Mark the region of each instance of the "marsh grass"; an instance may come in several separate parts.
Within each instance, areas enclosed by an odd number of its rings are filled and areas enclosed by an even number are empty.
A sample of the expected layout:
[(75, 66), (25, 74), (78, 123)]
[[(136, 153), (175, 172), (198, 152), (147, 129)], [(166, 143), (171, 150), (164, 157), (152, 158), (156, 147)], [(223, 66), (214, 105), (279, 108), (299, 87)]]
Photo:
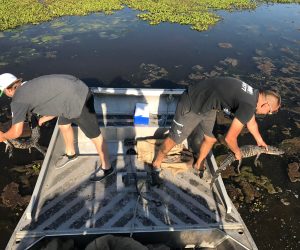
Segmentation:
[(190, 25), (192, 29), (200, 31), (206, 30), (211, 26), (217, 23), (222, 18), (217, 15), (216, 11), (221, 10), (225, 10), (230, 11), (255, 9), (260, 3), (300, 3), (300, 0), (276, 0), (266, 1), (244, 0), (153, 0), (65, 0), (0, 0), (0, 30), (11, 29), (24, 24), (37, 24), (42, 22), (51, 20), (57, 17), (69, 15), (86, 15), (92, 12), (103, 12), (106, 14), (111, 14), (115, 11), (120, 10), (126, 6), (142, 12), (137, 16), (153, 25), (163, 22), (177, 23), (185, 25)]

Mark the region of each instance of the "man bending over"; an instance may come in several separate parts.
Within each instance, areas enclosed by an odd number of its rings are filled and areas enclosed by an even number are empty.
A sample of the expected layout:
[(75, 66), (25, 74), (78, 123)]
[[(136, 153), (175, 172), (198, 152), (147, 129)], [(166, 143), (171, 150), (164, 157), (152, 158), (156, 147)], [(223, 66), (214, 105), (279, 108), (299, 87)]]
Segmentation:
[(222, 110), (233, 114), (234, 118), (225, 138), (227, 145), (235, 155), (237, 160), (241, 159), (242, 155), (237, 140), (237, 139), (245, 124), (259, 146), (265, 147), (267, 150), (267, 145), (260, 134), (257, 123), (255, 118), (255, 114), (271, 114), (277, 112), (281, 104), (281, 99), (279, 95), (272, 91), (260, 91), (251, 87), (251, 86), (241, 80), (229, 77), (221, 77), (200, 81), (199, 83), (189, 86), (187, 90), (182, 95), (178, 103), (173, 121), (171, 127), (169, 135), (164, 141), (152, 164), (154, 169), (159, 169), (162, 162), (167, 153), (176, 145), (180, 143), (189, 136), (196, 127), (204, 134), (203, 142), (200, 147), (199, 156), (194, 166), (198, 170), (204, 170), (204, 161), (209, 152), (217, 140), (212, 133), (216, 118), (216, 112)]
[(94, 99), (88, 88), (82, 81), (75, 77), (70, 75), (47, 75), (36, 78), (26, 82), (22, 82), (22, 80), (9, 73), (0, 74), (0, 97), (4, 92), (7, 96), (12, 98), (11, 106), (12, 116), (12, 126), (6, 133), (0, 132), (0, 142), (18, 138), (22, 134), (24, 122), (26, 118), (27, 113), (31, 112), (42, 116), (39, 120), (39, 126), (55, 117), (59, 117), (58, 123), (65, 145), (65, 152), (54, 165), (58, 169), (63, 168), (78, 158), (75, 152), (74, 143), (74, 133), (71, 124), (73, 123), (78, 125), (87, 137), (91, 139), (95, 146), (99, 155), (101, 164), (97, 175), (91, 178), (92, 181), (99, 181), (110, 175), (114, 172), (109, 160), (109, 155), (106, 143), (100, 131), (94, 108)]

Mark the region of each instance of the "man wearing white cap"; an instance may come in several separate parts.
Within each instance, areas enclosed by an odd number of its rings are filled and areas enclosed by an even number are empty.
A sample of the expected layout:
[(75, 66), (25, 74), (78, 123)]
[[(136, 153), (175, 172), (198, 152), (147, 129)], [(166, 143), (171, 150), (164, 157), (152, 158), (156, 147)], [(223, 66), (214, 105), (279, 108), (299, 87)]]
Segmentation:
[(18, 79), (13, 75), (9, 73), (5, 73), (1, 75), (0, 76), (0, 97), (1, 97), (5, 89), (8, 88), (12, 87), (12, 86)]
[(0, 74), (0, 97), (4, 92), (7, 96), (12, 98), (11, 106), (12, 116), (12, 126), (6, 133), (0, 132), (0, 142), (17, 138), (21, 136), (26, 115), (31, 112), (42, 116), (39, 120), (39, 125), (56, 117), (59, 117), (58, 122), (65, 144), (65, 154), (62, 155), (55, 165), (57, 169), (62, 168), (77, 159), (74, 146), (74, 134), (71, 126), (72, 122), (79, 126), (86, 136), (91, 139), (95, 146), (99, 155), (101, 164), (96, 175), (89, 178), (93, 181), (99, 181), (114, 173), (114, 169), (111, 167), (107, 146), (99, 128), (97, 117), (94, 108), (94, 99), (88, 88), (82, 81), (75, 77), (70, 75), (47, 75), (36, 78), (26, 82), (9, 73)]

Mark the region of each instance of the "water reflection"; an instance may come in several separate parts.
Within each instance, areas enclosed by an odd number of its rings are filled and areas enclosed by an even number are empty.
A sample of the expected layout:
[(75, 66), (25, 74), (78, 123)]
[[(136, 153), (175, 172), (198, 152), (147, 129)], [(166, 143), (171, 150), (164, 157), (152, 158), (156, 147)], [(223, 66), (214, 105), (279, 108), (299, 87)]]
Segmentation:
[[(173, 88), (181, 84), (186, 84), (190, 81), (218, 75), (240, 75), (259, 74), (265, 77), (271, 77), (275, 74), (290, 77), (299, 72), (299, 17), (299, 5), (265, 5), (254, 11), (229, 13), (224, 11), (220, 12), (223, 18), (222, 22), (205, 32), (192, 31), (186, 26), (165, 23), (157, 26), (150, 26), (145, 22), (136, 20), (136, 11), (125, 9), (109, 16), (99, 13), (78, 17), (65, 17), (42, 24), (33, 26), (24, 26), (17, 29), (0, 33), (0, 70), (18, 73), (29, 79), (42, 74), (57, 73), (69, 73), (84, 78), (91, 77), (96, 78), (108, 85), (117, 78), (124, 80), (119, 83), (128, 83), (132, 86), (144, 85), (151, 88), (151, 83), (160, 79), (169, 80)], [(197, 65), (203, 66), (203, 72), (194, 70)]]
[[(101, 13), (97, 13), (82, 17), (65, 17), (38, 25), (28, 25), (12, 30), (0, 33), (0, 49), (1, 53), (0, 60), (0, 67), (8, 65), (13, 67), (17, 65), (24, 64), (28, 62), (34, 63), (34, 59), (41, 58), (52, 59), (57, 57), (57, 53), (56, 49), (60, 50), (71, 44), (78, 44), (78, 46), (85, 46), (83, 38), (86, 36), (90, 39), (97, 41), (98, 40), (111, 40), (126, 36), (129, 31), (129, 27), (134, 28), (135, 24), (137, 20), (133, 13), (134, 12), (128, 13), (128, 9), (114, 16), (108, 16)], [(61, 56), (65, 56), (64, 53), (60, 53)]]
[(281, 84), (269, 84), (271, 88), (281, 91), (285, 101), (300, 94), (290, 89), (296, 89), (299, 83), (300, 63), (300, 54), (299, 50), (300, 36), (299, 30), (300, 22), (299, 17), (300, 5), (276, 5), (264, 5), (253, 11), (227, 12), (222, 10), (218, 13), (223, 17), (223, 21), (219, 23), (208, 31), (202, 32), (193, 31), (186, 26), (165, 23), (157, 26), (152, 26), (136, 18), (137, 11), (126, 9), (109, 16), (101, 13), (95, 13), (88, 16), (77, 16), (63, 17), (49, 22), (34, 26), (30, 25), (21, 27), (17, 29), (0, 33), (0, 70), (14, 73), (28, 79), (44, 74), (57, 73), (69, 73), (84, 79), (97, 79), (97, 83), (113, 87), (180, 87), (208, 77), (227, 75), (248, 79), (254, 86), (259, 87), (269, 82), (276, 82)]

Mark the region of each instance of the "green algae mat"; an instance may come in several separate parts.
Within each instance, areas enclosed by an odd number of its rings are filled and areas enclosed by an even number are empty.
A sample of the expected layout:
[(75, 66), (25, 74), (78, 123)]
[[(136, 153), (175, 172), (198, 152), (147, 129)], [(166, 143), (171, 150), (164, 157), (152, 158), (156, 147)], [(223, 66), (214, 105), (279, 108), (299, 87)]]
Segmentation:
[(300, 3), (300, 0), (277, 0), (265, 1), (243, 0), (152, 0), (61, 0), (0, 0), (0, 30), (11, 29), (24, 24), (37, 24), (42, 22), (51, 20), (57, 17), (69, 15), (86, 15), (92, 12), (103, 12), (107, 14), (113, 14), (113, 12), (127, 7), (132, 9), (142, 11), (137, 17), (154, 25), (164, 22), (176, 23), (186, 25), (190, 25), (192, 29), (200, 31), (206, 30), (211, 26), (217, 23), (221, 18), (216, 12), (220, 10), (225, 10), (229, 11), (254, 9), (259, 5), (263, 3)]

